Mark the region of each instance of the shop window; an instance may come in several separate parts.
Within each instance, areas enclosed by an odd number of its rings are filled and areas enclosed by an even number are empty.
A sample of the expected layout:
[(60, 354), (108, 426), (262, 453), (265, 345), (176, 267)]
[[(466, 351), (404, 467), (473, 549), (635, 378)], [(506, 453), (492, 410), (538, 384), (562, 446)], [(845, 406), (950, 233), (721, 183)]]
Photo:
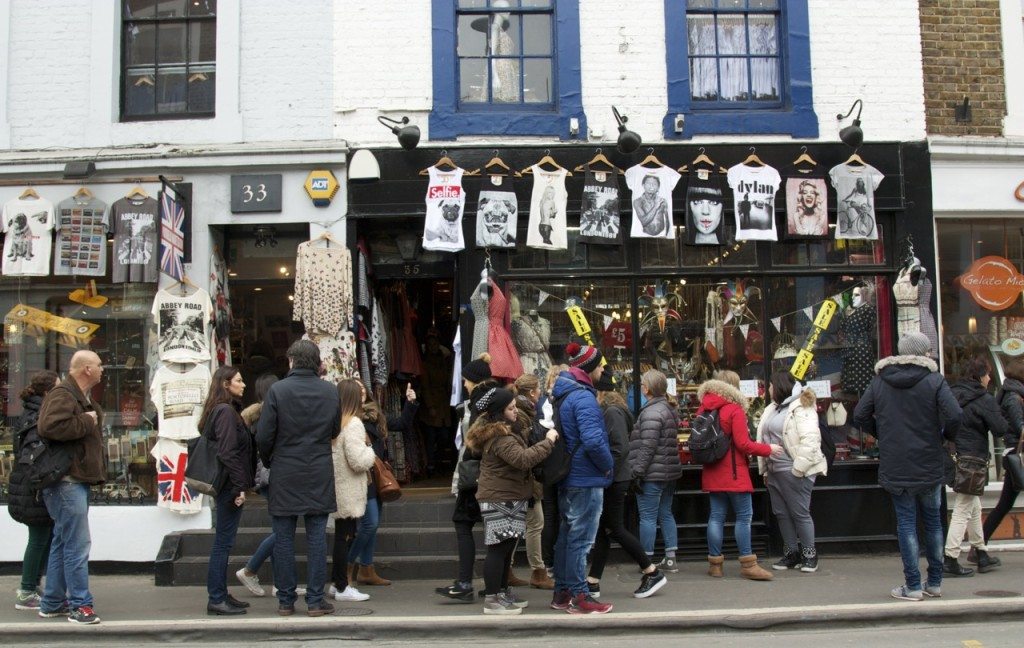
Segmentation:
[(579, 0), (433, 0), (433, 82), (434, 104), (430, 117), (430, 134), (433, 139), (453, 139), (462, 135), (536, 135), (570, 137), (570, 119), (576, 119), (576, 134), (587, 132), (581, 97), (579, 17)]
[[(818, 137), (818, 121), (813, 109), (807, 0), (665, 0), (668, 97), (669, 108), (664, 121), (664, 135), (668, 138), (686, 138), (702, 134), (789, 134), (796, 137)], [(683, 115), (681, 132), (677, 131), (678, 115)]]
[(682, 245), (682, 266), (698, 268), (703, 267), (751, 267), (757, 265), (757, 246), (754, 242), (740, 241), (735, 241), (735, 228), (732, 224), (724, 226), (724, 239), (727, 244), (722, 246), (692, 245)]
[(572, 226), (567, 228), (567, 250), (548, 251), (527, 246), (527, 224), (525, 219), (520, 219), (518, 231), (516, 248), (508, 252), (509, 269), (520, 270), (540, 270), (555, 269), (559, 270), (602, 269), (623, 269), (627, 267), (627, 245), (590, 245), (578, 242), (580, 228)]
[(216, 0), (122, 0), (121, 121), (197, 117), (213, 117), (215, 112), (216, 44)]
[(879, 237), (876, 241), (861, 240), (829, 239), (817, 241), (784, 241), (771, 245), (773, 264), (779, 266), (832, 266), (836, 265), (869, 266), (885, 265), (886, 261), (884, 240), (886, 228), (880, 218), (878, 231)]

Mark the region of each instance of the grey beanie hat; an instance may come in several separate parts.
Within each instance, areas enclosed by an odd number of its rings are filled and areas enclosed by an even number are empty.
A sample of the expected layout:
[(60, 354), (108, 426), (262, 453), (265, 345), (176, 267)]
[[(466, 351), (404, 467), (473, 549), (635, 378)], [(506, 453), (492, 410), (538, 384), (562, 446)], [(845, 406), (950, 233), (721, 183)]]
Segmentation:
[(898, 342), (898, 350), (901, 355), (928, 356), (931, 350), (931, 344), (929, 339), (923, 334), (919, 332), (912, 332), (901, 337)]

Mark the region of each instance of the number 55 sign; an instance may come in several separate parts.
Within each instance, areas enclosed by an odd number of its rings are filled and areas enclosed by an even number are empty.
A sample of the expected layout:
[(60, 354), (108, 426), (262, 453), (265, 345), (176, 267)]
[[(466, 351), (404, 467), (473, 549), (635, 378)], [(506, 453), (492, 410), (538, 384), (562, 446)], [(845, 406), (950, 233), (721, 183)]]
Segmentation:
[(282, 212), (282, 201), (281, 194), (282, 178), (281, 174), (260, 174), (258, 175), (231, 175), (231, 194), (230, 207), (232, 213)]

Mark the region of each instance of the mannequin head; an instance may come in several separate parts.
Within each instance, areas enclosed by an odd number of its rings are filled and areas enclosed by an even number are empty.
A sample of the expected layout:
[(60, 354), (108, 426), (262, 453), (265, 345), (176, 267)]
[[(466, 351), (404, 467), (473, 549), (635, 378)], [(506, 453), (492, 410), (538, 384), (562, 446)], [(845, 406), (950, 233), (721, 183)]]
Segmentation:
[(868, 286), (858, 286), (852, 290), (852, 308), (859, 308), (865, 305), (873, 305), (874, 297), (873, 290)]
[(519, 318), (521, 315), (521, 309), (520, 302), (518, 298), (514, 293), (509, 297), (510, 311), (511, 318)]

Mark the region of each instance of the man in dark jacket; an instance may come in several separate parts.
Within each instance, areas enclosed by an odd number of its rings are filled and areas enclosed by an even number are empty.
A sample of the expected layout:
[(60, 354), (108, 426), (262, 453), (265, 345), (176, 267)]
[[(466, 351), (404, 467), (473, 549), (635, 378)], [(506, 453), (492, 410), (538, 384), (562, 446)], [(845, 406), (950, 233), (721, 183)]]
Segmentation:
[[(879, 483), (892, 496), (897, 522), (897, 530), (906, 583), (891, 590), (891, 596), (900, 600), (921, 601), (925, 594), (934, 597), (941, 596), (943, 556), (943, 536), (940, 511), (940, 492), (943, 487), (945, 451), (942, 439), (954, 440), (961, 424), (962, 411), (944, 378), (938, 373), (936, 363), (928, 358), (931, 342), (922, 333), (910, 333), (899, 339), (898, 348), (900, 355), (883, 359), (876, 364), (876, 374), (854, 411), (854, 422), (864, 431), (876, 435), (880, 452)], [(927, 584), (922, 593), (917, 530), (917, 509), (922, 511), (928, 572)]]
[(571, 342), (566, 348), (570, 369), (559, 374), (552, 391), (558, 411), (559, 433), (564, 436), (566, 450), (571, 456), (570, 469), (566, 478), (558, 486), (558, 503), (561, 522), (555, 547), (554, 566), (555, 589), (551, 607), (574, 614), (605, 613), (611, 611), (612, 605), (599, 603), (590, 596), (586, 581), (586, 558), (595, 540), (603, 505), (603, 490), (611, 484), (614, 467), (602, 412), (597, 402), (594, 386), (603, 373), (602, 355), (596, 348)]
[(265, 398), (257, 427), (256, 440), (261, 458), (270, 471), (269, 508), (276, 540), (274, 548), (274, 576), (279, 602), (279, 615), (286, 616), (293, 614), (297, 583), (294, 546), (297, 517), (304, 517), (307, 545), (307, 582), (306, 601), (310, 617), (334, 613), (333, 605), (323, 600), (326, 577), (326, 527), (328, 515), (337, 509), (335, 492), (331, 442), (340, 434), (340, 401), (335, 387), (318, 376), (321, 363), (319, 348), (310, 340), (299, 340), (291, 345), (287, 352), (290, 370), (284, 379), (272, 385)]
[(54, 525), (44, 590), (39, 613), (43, 617), (68, 616), (70, 621), (82, 624), (99, 624), (100, 618), (93, 612), (93, 598), (89, 590), (88, 560), (91, 543), (88, 519), (90, 485), (104, 483), (106, 472), (102, 435), (103, 411), (89, 396), (90, 390), (102, 380), (103, 367), (100, 358), (93, 351), (83, 350), (72, 355), (69, 367), (69, 376), (46, 395), (39, 413), (38, 431), (41, 438), (70, 445), (72, 459), (68, 473), (62, 480), (41, 490), (43, 498)]

